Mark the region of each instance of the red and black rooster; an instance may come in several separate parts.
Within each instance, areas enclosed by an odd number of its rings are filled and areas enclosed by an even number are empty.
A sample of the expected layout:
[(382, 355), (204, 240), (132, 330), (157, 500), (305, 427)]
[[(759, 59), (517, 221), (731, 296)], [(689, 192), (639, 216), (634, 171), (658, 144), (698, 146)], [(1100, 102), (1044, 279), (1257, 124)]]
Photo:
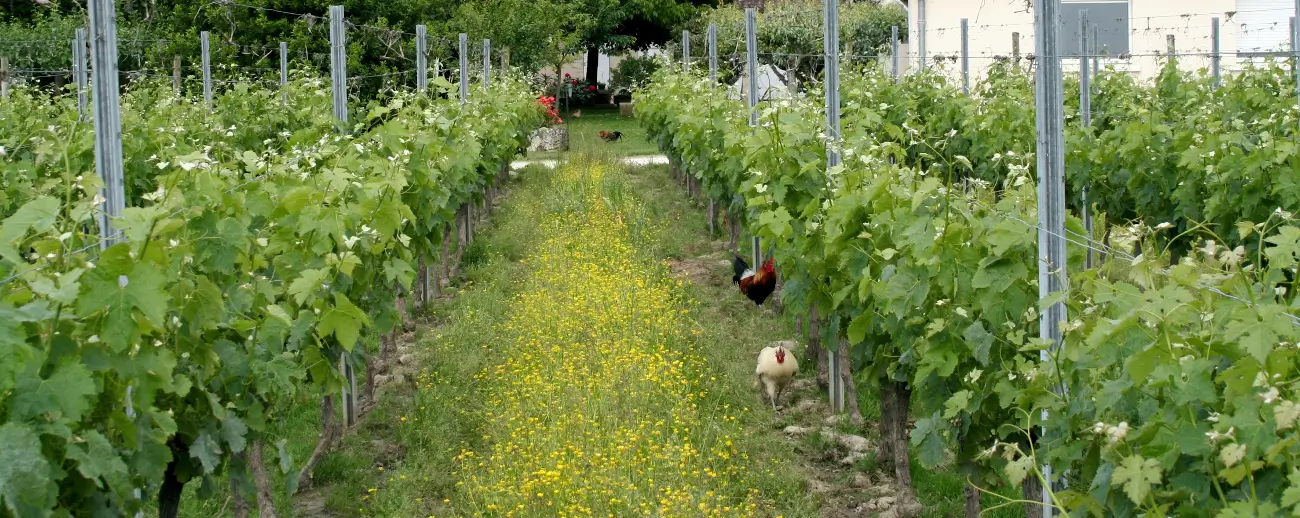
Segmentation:
[(757, 305), (761, 306), (768, 296), (774, 291), (777, 279), (777, 275), (774, 269), (773, 261), (770, 257), (758, 271), (751, 270), (746, 262), (739, 256), (735, 256), (733, 267), (734, 271), (733, 282), (738, 284), (741, 293), (751, 300)]
[(622, 133), (619, 131), (600, 131), (598, 134), (602, 139), (608, 142), (614, 142), (620, 140), (622, 137)]

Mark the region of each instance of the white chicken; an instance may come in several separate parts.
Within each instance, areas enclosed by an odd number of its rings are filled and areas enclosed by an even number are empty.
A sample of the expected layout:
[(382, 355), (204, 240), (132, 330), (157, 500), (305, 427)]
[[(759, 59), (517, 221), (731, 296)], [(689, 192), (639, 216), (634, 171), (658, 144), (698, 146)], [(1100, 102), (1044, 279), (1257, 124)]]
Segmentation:
[(773, 346), (768, 346), (761, 350), (758, 356), (756, 372), (758, 382), (762, 384), (772, 404), (773, 410), (777, 410), (776, 401), (798, 371), (798, 363), (793, 354), (787, 346), (790, 342), (778, 342)]

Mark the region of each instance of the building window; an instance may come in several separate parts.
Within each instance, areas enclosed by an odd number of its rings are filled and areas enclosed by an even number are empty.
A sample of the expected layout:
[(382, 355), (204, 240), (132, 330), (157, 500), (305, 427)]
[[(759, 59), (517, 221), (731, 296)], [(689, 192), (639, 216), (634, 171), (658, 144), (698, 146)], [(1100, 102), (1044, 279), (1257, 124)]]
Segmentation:
[(1061, 34), (1063, 47), (1061, 54), (1065, 56), (1078, 56), (1080, 52), (1080, 15), (1086, 10), (1088, 25), (1094, 29), (1089, 35), (1090, 40), (1095, 39), (1097, 54), (1104, 56), (1117, 56), (1131, 52), (1130, 47), (1130, 13), (1128, 0), (1062, 0), (1062, 19)]

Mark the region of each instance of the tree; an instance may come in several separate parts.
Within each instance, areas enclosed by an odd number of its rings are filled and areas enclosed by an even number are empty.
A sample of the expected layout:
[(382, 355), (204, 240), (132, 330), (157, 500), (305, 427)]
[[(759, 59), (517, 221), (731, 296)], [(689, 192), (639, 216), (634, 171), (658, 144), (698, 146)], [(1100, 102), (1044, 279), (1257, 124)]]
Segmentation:
[(586, 76), (588, 81), (594, 82), (598, 72), (598, 58), (601, 50), (635, 48), (643, 48), (650, 45), (664, 43), (672, 38), (672, 29), (695, 15), (698, 6), (715, 4), (709, 0), (578, 0), (586, 7), (584, 12), (591, 13), (592, 19), (583, 39), (588, 55)]

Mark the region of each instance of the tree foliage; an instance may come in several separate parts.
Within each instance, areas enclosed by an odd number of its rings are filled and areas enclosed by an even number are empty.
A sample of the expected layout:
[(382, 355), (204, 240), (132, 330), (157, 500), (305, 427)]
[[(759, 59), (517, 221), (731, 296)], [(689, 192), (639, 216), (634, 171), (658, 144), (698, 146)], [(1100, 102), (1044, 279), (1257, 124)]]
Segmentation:
[[(768, 4), (757, 16), (757, 40), (761, 63), (769, 63), (793, 73), (802, 82), (813, 81), (821, 75), (824, 36), (822, 2), (811, 0), (791, 0)], [(907, 14), (898, 4), (881, 5), (877, 2), (854, 2), (840, 6), (839, 35), (843, 63), (871, 60), (888, 52), (892, 26), (900, 26), (900, 38), (906, 38)], [(720, 74), (723, 80), (730, 81), (739, 76), (745, 65), (745, 30), (744, 11), (731, 6), (702, 9), (698, 16), (683, 24), (683, 28), (691, 31), (693, 52), (702, 56), (705, 51), (707, 30), (710, 23), (717, 24)]]

